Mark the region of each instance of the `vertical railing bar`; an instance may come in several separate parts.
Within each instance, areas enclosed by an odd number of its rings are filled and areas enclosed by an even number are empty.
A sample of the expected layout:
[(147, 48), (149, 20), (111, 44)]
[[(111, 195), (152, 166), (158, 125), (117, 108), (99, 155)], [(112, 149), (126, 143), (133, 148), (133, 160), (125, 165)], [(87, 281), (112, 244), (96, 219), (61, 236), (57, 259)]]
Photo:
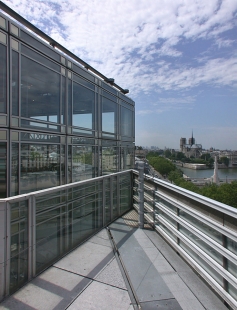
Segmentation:
[(144, 162), (140, 161), (139, 163), (138, 161), (139, 179), (138, 178), (139, 183), (139, 190), (138, 188), (139, 196), (139, 228), (143, 229), (144, 227)]

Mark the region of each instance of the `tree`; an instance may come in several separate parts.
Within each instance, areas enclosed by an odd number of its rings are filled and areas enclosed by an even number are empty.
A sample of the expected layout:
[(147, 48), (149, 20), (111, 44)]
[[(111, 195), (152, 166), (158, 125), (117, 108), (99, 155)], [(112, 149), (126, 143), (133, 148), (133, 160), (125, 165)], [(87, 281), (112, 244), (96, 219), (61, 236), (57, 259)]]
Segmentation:
[(170, 158), (171, 156), (172, 155), (170, 150), (165, 150), (164, 154), (166, 158)]
[(220, 162), (225, 164), (226, 167), (230, 166), (229, 165), (229, 158), (224, 156), (220, 158)]
[(170, 172), (175, 170), (176, 168), (174, 164), (170, 161), (164, 158), (159, 156), (160, 157), (150, 157), (149, 155), (149, 164), (162, 175), (168, 175)]

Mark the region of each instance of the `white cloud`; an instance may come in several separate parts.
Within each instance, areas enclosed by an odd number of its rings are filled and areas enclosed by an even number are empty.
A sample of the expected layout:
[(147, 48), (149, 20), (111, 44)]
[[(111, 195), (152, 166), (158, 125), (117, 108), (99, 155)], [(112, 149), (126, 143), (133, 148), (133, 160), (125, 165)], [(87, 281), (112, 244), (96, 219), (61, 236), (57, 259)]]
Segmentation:
[[(231, 41), (218, 38), (221, 33), (236, 26), (237, 2), (232, 0), (212, 0), (208, 1), (178, 0), (161, 0), (157, 1), (149, 0), (132, 0), (128, 1), (122, 0), (106, 0), (102, 2), (98, 0), (70, 0), (61, 1), (51, 0), (47, 1), (5, 0), (4, 2), (73, 52), (107, 76), (116, 78), (115, 82), (125, 88), (129, 88), (133, 97), (141, 91), (147, 93), (154, 90), (184, 89), (194, 87), (202, 83), (211, 83), (215, 85), (232, 85), (237, 82), (236, 61), (235, 57), (213, 59), (209, 59), (202, 65), (190, 67), (190, 64), (186, 64), (185, 56), (178, 45), (186, 39), (194, 41), (199, 38), (207, 39), (214, 38), (219, 47), (230, 45)], [(182, 59), (174, 66), (173, 60), (178, 58)], [(164, 62), (161, 57), (169, 57)]]

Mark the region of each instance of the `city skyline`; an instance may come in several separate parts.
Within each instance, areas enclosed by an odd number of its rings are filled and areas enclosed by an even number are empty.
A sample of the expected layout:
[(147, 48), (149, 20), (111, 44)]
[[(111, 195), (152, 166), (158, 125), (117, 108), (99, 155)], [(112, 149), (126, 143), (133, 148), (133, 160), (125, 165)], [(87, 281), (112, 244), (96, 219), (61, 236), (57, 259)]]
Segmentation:
[(187, 0), (183, 1), (138, 1), (132, 0), (128, 2), (121, 0), (113, 1), (105, 0), (102, 8), (99, 1), (73, 0), (69, 2), (53, 0), (49, 1), (5, 0), (3, 2), (32, 23), (106, 76), (114, 78), (116, 83), (122, 87), (130, 90), (129, 96), (136, 102), (136, 145), (156, 145), (161, 148), (168, 147), (178, 149), (180, 137), (189, 137), (193, 128), (196, 143), (201, 143), (204, 149), (212, 148), (237, 150), (237, 126), (236, 122), (237, 106), (237, 2), (230, 0), (223, 1), (213, 0), (208, 2)]

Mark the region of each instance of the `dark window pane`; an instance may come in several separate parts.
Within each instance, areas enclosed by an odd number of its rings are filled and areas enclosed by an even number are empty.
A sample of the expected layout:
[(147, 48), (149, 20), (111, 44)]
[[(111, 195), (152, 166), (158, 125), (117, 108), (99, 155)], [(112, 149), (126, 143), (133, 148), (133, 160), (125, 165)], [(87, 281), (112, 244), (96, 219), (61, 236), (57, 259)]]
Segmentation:
[(13, 51), (12, 54), (12, 114), (18, 116), (19, 114), (19, 55), (17, 52)]
[(20, 193), (25, 193), (52, 187), (60, 185), (60, 164), (64, 162), (64, 158), (61, 158), (60, 153), (60, 146), (55, 144), (49, 145), (45, 144), (21, 144), (21, 149), (20, 153), (21, 159), (21, 175), (20, 184), (21, 188)]
[(21, 116), (23, 117), (35, 119), (43, 121), (58, 123), (60, 122), (60, 75), (54, 72), (23, 56), (22, 57), (21, 90)]
[(84, 180), (95, 177), (94, 176), (94, 154), (94, 149), (92, 146), (86, 145), (74, 145), (73, 148), (73, 155), (72, 153), (73, 158), (72, 159), (73, 161), (72, 166), (73, 164), (72, 175), (72, 182), (75, 182)]
[(46, 46), (42, 43), (36, 39), (32, 37), (28, 34), (22, 30), (21, 31), (21, 39), (30, 45), (43, 52), (47, 55), (56, 60), (56, 61), (60, 61), (61, 58), (62, 57), (50, 48)]
[(85, 128), (94, 129), (94, 111), (95, 99), (95, 95), (93, 91), (89, 90), (82, 86), (74, 82), (73, 85), (73, 126), (81, 127)]
[(68, 80), (68, 126), (71, 126), (72, 124), (72, 81), (70, 80)]
[(117, 96), (117, 92), (115, 88), (114, 90), (114, 88), (110, 86), (105, 83), (102, 83), (102, 87), (112, 93)]
[(132, 137), (133, 135), (133, 115), (132, 111), (123, 107), (121, 107), (121, 135), (123, 136), (127, 136)]
[(18, 170), (19, 166), (19, 158), (18, 160), (19, 152), (19, 148), (18, 143), (12, 143), (12, 150), (11, 163), (12, 167), (11, 172), (11, 196), (14, 196), (19, 194), (18, 188), (19, 178)]
[(102, 97), (102, 131), (107, 132), (113, 133), (117, 133), (116, 126), (117, 128), (117, 104), (114, 102), (109, 100), (109, 99)]
[(6, 198), (7, 196), (7, 190), (6, 186), (7, 182), (6, 173), (7, 155), (7, 145), (4, 141), (4, 143), (0, 143), (0, 198)]
[(6, 92), (6, 79), (7, 65), (6, 50), (6, 46), (3, 46), (1, 43), (0, 45), (0, 113), (6, 113), (6, 103), (7, 99)]
[(85, 80), (77, 75), (74, 74), (73, 77), (75, 81), (93, 90), (95, 90), (95, 85)]
[(65, 119), (66, 113), (66, 108), (67, 110), (66, 101), (66, 78), (64, 77), (62, 77), (62, 97), (61, 102), (62, 100), (61, 111), (61, 124), (65, 124), (66, 126), (66, 117)]
[(94, 76), (87, 72), (83, 69), (79, 67), (74, 64), (73, 66), (73, 70), (82, 76), (91, 81), (94, 82), (95, 79)]
[(45, 65), (46, 66), (51, 68), (59, 72), (61, 72), (61, 66), (60, 66), (53, 62), (36, 52), (22, 44), (21, 48), (21, 52), (26, 55)]

